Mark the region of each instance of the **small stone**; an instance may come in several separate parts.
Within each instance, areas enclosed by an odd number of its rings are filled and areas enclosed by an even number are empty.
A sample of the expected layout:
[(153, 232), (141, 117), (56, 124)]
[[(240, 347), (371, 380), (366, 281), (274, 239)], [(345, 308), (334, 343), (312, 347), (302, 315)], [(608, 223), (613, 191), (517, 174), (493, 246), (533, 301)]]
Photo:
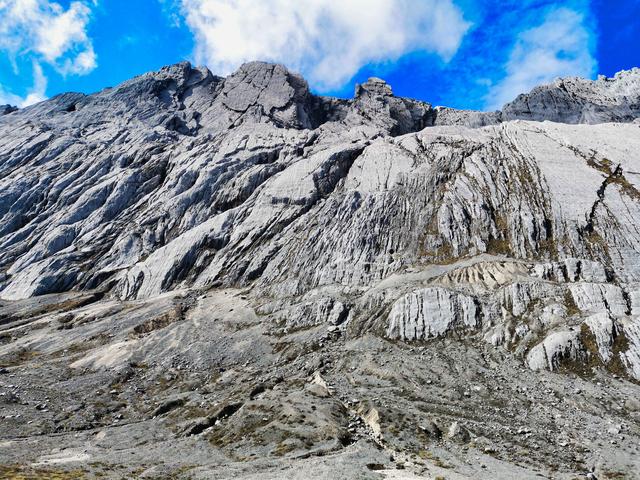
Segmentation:
[(607, 433), (613, 435), (617, 435), (621, 433), (621, 425), (615, 425), (609, 428), (608, 427)]
[(438, 439), (442, 437), (442, 432), (438, 426), (435, 422), (431, 420), (427, 420), (427, 421), (422, 423), (419, 427), (427, 436)]
[(448, 430), (447, 437), (451, 439), (459, 442), (466, 443), (470, 440), (471, 436), (469, 431), (465, 427), (461, 426), (458, 422), (453, 422)]
[(625, 401), (625, 405), (624, 405), (626, 409), (632, 412), (636, 412), (640, 411), (640, 400), (633, 398), (629, 398)]

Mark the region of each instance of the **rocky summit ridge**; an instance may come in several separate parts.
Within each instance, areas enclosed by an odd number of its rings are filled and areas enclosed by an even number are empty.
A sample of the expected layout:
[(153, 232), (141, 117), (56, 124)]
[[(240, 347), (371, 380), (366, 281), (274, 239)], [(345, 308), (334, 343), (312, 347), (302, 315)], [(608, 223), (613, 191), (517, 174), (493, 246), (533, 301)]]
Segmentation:
[(639, 473), (640, 405), (640, 69), (597, 80), (561, 79), (521, 95), (497, 112), (461, 111), (395, 96), (389, 84), (375, 77), (360, 85), (349, 100), (314, 95), (303, 78), (280, 65), (252, 61), (225, 79), (182, 62), (91, 95), (67, 93), (27, 108), (0, 106), (0, 475), (74, 475), (137, 478), (632, 478)]

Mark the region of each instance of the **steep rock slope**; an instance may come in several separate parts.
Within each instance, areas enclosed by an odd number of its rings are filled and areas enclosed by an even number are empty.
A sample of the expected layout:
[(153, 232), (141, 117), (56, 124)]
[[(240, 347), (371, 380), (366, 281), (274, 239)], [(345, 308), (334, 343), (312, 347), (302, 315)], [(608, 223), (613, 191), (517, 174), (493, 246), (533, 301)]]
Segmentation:
[[(281, 66), (254, 62), (225, 79), (183, 62), (92, 95), (68, 94), (0, 117), (0, 359), (30, 401), (10, 401), (8, 447), (19, 445), (20, 417), (33, 417), (33, 398), (50, 398), (41, 432), (29, 427), (28, 435), (64, 434), (73, 464), (78, 446), (71, 433), (94, 428), (135, 439), (143, 436), (146, 445), (125, 467), (166, 460), (163, 444), (174, 442), (207, 479), (222, 466), (221, 479), (235, 470), (229, 462), (247, 462), (259, 472), (255, 457), (287, 460), (304, 479), (308, 455), (368, 459), (357, 467), (376, 479), (379, 467), (390, 471), (389, 453), (421, 472), (440, 472), (443, 462), (432, 459), (435, 450), (462, 476), (478, 478), (481, 467), (461, 458), (469, 448), (482, 453), (497, 478), (543, 474), (567, 479), (596, 467), (599, 472), (633, 472), (633, 442), (640, 437), (637, 397), (640, 378), (640, 136), (637, 69), (595, 82), (571, 79), (538, 88), (495, 113), (456, 111), (394, 96), (389, 85), (376, 78), (358, 86), (351, 101), (314, 96), (303, 79)], [(47, 441), (25, 454), (0, 452), (8, 464), (47, 458)], [(115, 440), (88, 439), (93, 457), (112, 462)], [(82, 408), (64, 410), (74, 395), (82, 398)], [(614, 425), (613, 444), (597, 442)], [(576, 402), (566, 386), (585, 392)]]
[[(304, 80), (278, 66), (257, 63), (246, 65), (228, 79), (213, 77), (208, 71), (181, 64), (91, 96), (68, 94), (5, 117), (2, 145), (2, 255), (0, 266), (6, 271), (2, 297), (15, 298), (66, 290), (73, 287), (92, 288), (132, 267), (161, 248), (187, 248), (183, 235), (201, 242), (203, 238), (191, 229), (207, 230), (207, 242), (215, 244), (211, 251), (181, 256), (187, 268), (170, 269), (176, 278), (158, 278), (155, 293), (191, 273), (193, 264), (209, 264), (201, 284), (217, 280), (214, 270), (224, 270), (228, 283), (255, 276), (265, 254), (258, 254), (251, 267), (238, 260), (248, 243), (247, 236), (260, 235), (259, 248), (274, 251), (279, 248), (268, 229), (282, 229), (331, 193), (343, 177), (346, 183), (330, 204), (350, 190), (356, 195), (382, 192), (392, 204), (380, 214), (391, 218), (394, 204), (403, 198), (400, 176), (410, 176), (419, 196), (432, 201), (425, 208), (453, 209), (457, 206), (475, 214), (460, 230), (445, 232), (438, 229), (421, 244), (401, 245), (380, 235), (376, 245), (345, 245), (340, 255), (367, 257), (367, 263), (383, 265), (376, 279), (395, 269), (379, 257), (389, 250), (409, 250), (413, 263), (420, 248), (433, 254), (444, 241), (456, 258), (466, 251), (483, 252), (489, 239), (510, 241), (518, 257), (537, 253), (541, 242), (559, 239), (563, 254), (584, 255), (586, 246), (571, 232), (563, 231), (565, 219), (545, 198), (546, 182), (556, 182), (560, 192), (565, 172), (579, 166), (586, 190), (573, 192), (585, 206), (591, 204), (598, 215), (594, 184), (622, 186), (628, 197), (635, 192), (633, 156), (635, 130), (605, 130), (594, 141), (573, 145), (580, 132), (548, 131), (540, 127), (509, 127), (483, 133), (439, 131), (398, 141), (378, 140), (431, 126), (436, 115), (428, 104), (393, 97), (389, 87), (376, 78), (359, 87), (352, 102), (311, 96)], [(438, 192), (438, 182), (447, 182), (466, 168), (485, 170), (488, 177), (475, 179), (492, 192), (480, 192), (466, 205), (454, 205)], [(531, 216), (530, 225), (510, 226), (511, 232), (498, 232), (497, 220), (525, 222), (511, 212), (495, 212), (502, 195), (513, 194)], [(387, 226), (389, 234), (403, 236), (403, 227), (379, 218), (374, 205), (361, 211)], [(461, 215), (453, 211), (424, 212), (416, 205), (416, 213), (430, 222), (444, 222), (443, 215)], [(612, 81), (608, 89), (626, 92), (629, 74)], [(556, 148), (566, 161), (553, 165), (545, 153)], [(580, 222), (586, 211), (567, 212), (572, 223)], [(488, 154), (505, 160), (495, 165), (482, 161)], [(631, 136), (630, 145), (618, 146), (616, 136)], [(347, 228), (366, 234), (349, 216)], [(353, 163), (363, 180), (347, 176)], [(616, 151), (598, 153), (600, 140)], [(215, 250), (217, 261), (198, 260), (197, 255), (212, 255)], [(125, 285), (124, 296), (133, 295), (132, 285)], [(520, 182), (516, 187), (501, 185), (501, 181)], [(612, 112), (620, 102), (611, 100)], [(243, 246), (233, 238), (242, 235)], [(578, 227), (591, 230), (589, 222)], [(346, 199), (355, 205), (362, 199)], [(205, 222), (220, 224), (212, 229)]]
[[(362, 86), (353, 102), (313, 97), (302, 79), (277, 66), (251, 63), (224, 81), (207, 72), (182, 64), (144, 76), (90, 97), (69, 93), (9, 116), (3, 126), (0, 212), (2, 216), (0, 268), (5, 269), (12, 284), (3, 290), (6, 298), (65, 290), (73, 286), (94, 287), (117, 270), (126, 268), (185, 232), (222, 212), (229, 212), (249, 198), (262, 183), (294, 163), (305, 148), (320, 137), (330, 139), (347, 128), (354, 131), (354, 140), (390, 131), (400, 133), (420, 129), (429, 124), (429, 105), (395, 98), (376, 81)], [(334, 127), (312, 132), (309, 128), (329, 119)], [(321, 188), (331, 188), (331, 179)]]
[(476, 127), (514, 120), (549, 121), (573, 124), (594, 124), (610, 122), (631, 123), (640, 116), (640, 90), (638, 86), (640, 79), (640, 69), (635, 69), (620, 72), (612, 78), (601, 76), (595, 81), (574, 77), (557, 79), (553, 83), (536, 87), (531, 92), (521, 94), (514, 100), (506, 104), (501, 111), (491, 112), (463, 111), (437, 106), (435, 125), (463, 125)]
[(600, 76), (597, 81), (591, 81), (580, 78), (557, 79), (553, 84), (536, 87), (529, 94), (524, 94), (505, 106), (502, 112), (502, 119), (506, 121), (514, 119), (537, 120), (547, 120), (556, 122), (596, 124), (606, 122), (632, 122), (640, 115), (640, 92), (638, 88), (638, 80), (640, 76), (640, 69), (619, 72), (612, 78)]

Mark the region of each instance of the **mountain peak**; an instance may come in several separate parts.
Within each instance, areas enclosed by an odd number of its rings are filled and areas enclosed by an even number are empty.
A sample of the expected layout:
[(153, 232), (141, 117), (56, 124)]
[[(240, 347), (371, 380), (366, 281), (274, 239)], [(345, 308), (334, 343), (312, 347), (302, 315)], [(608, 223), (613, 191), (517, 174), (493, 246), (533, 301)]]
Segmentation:
[(355, 96), (359, 97), (363, 95), (392, 96), (393, 92), (391, 87), (385, 80), (375, 77), (370, 77), (365, 83), (361, 84), (356, 84), (355, 91)]
[(226, 78), (222, 90), (222, 103), (232, 111), (258, 118), (265, 116), (273, 119), (276, 123), (297, 128), (313, 128), (316, 122), (314, 122), (313, 99), (307, 83), (302, 76), (291, 72), (282, 65), (263, 62), (249, 62), (240, 66), (238, 70)]
[(7, 104), (3, 105), (0, 105), (0, 115), (5, 115), (13, 112), (18, 110), (18, 108), (14, 106)]
[(503, 121), (519, 119), (539, 121), (547, 120), (561, 123), (582, 124), (592, 124), (614, 122), (630, 123), (640, 116), (640, 69), (633, 69), (619, 72), (612, 78), (601, 76), (596, 81), (577, 77), (560, 78), (550, 83), (535, 87), (530, 92), (521, 94), (514, 100), (506, 104), (501, 112)]

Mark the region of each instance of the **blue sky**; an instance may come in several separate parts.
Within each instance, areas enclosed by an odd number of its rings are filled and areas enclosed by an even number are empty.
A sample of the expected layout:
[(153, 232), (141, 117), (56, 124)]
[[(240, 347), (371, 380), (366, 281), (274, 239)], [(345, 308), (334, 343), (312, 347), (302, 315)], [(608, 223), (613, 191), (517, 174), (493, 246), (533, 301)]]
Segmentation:
[(65, 91), (93, 92), (161, 66), (184, 60), (207, 65), (215, 73), (226, 75), (244, 61), (254, 59), (280, 62), (304, 74), (315, 92), (350, 97), (356, 84), (373, 75), (387, 79), (396, 94), (459, 108), (494, 109), (539, 83), (550, 81), (559, 76), (577, 75), (593, 78), (640, 65), (640, 0), (552, 0), (301, 0), (0, 0), (0, 103), (26, 105)]

